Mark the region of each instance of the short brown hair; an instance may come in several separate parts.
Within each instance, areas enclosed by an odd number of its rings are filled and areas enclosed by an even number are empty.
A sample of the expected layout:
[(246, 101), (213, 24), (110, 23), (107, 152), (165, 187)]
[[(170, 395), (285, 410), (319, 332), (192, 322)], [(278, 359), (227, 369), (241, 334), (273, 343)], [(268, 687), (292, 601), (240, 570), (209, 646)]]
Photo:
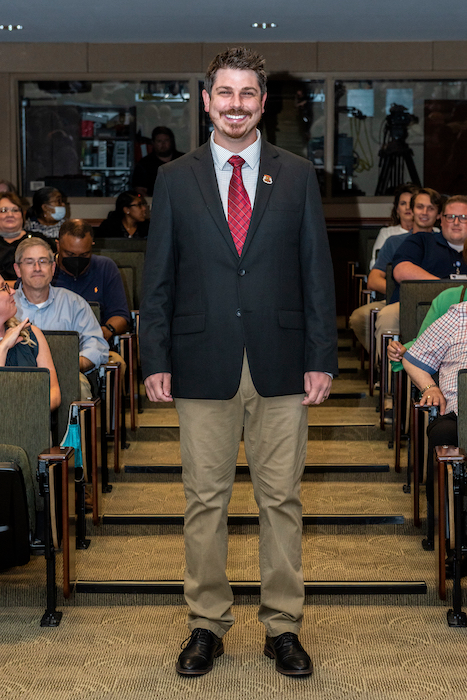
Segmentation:
[(444, 203), (442, 211), (444, 213), (445, 210), (448, 205), (456, 203), (461, 203), (467, 205), (467, 195), (455, 195), (450, 197), (444, 202)]
[(93, 240), (94, 236), (94, 232), (92, 226), (86, 221), (82, 219), (69, 219), (62, 224), (60, 228), (59, 235), (59, 239), (66, 235), (70, 235), (77, 238), (84, 239), (88, 233)]
[(211, 62), (207, 70), (204, 83), (204, 88), (210, 97), (211, 95), (216, 73), (220, 69), (252, 70), (256, 74), (261, 92), (262, 97), (267, 92), (267, 76), (264, 69), (265, 59), (258, 53), (244, 47), (231, 48), (222, 53), (217, 55)]
[(52, 249), (48, 243), (42, 239), (37, 237), (27, 237), (21, 241), (16, 249), (15, 254), (15, 263), (19, 264), (21, 261), (26, 250), (31, 247), (40, 245), (46, 249), (50, 262), (53, 262), (54, 256)]
[(426, 188), (422, 188), (412, 195), (410, 205), (410, 206), (413, 211), (414, 207), (416, 198), (420, 195), (427, 195), (430, 199), (431, 203), (437, 208), (439, 215), (443, 207), (444, 197), (435, 190), (431, 188), (427, 187)]
[(23, 212), (22, 204), (21, 200), (18, 195), (14, 192), (13, 191), (10, 191), (6, 192), (0, 192), (0, 199), (4, 199), (4, 198), (8, 199), (11, 203), (18, 207)]

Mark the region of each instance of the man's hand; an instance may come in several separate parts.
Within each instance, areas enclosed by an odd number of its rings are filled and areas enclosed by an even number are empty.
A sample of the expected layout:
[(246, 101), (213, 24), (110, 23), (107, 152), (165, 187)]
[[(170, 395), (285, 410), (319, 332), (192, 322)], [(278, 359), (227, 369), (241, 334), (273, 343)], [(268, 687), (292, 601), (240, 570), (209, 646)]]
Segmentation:
[(424, 392), (419, 402), (421, 406), (438, 406), (440, 415), (444, 415), (446, 407), (446, 400), (438, 386), (432, 386)]
[(302, 405), (318, 405), (328, 398), (331, 390), (332, 378), (324, 372), (312, 371), (304, 373), (304, 382), (305, 398), (302, 402)]
[(400, 362), (406, 350), (405, 346), (398, 341), (392, 340), (388, 344), (387, 351), (387, 355), (390, 361), (396, 362)]
[(147, 377), (144, 382), (147, 396), (151, 402), (169, 402), (173, 401), (171, 393), (171, 373), (157, 373)]

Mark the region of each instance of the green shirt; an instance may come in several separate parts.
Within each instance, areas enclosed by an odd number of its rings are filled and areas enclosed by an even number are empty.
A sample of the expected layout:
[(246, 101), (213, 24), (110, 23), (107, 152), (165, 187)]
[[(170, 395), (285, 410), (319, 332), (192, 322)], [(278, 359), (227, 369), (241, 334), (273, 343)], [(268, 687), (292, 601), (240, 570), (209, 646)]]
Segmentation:
[[(431, 324), (446, 313), (452, 305), (460, 302), (465, 285), (457, 287), (451, 287), (443, 291), (434, 299), (426, 316), (419, 330), (417, 337), (407, 343), (403, 346), (408, 350), (413, 344)], [(395, 362), (391, 361), (392, 371), (397, 372), (403, 369), (402, 362)]]

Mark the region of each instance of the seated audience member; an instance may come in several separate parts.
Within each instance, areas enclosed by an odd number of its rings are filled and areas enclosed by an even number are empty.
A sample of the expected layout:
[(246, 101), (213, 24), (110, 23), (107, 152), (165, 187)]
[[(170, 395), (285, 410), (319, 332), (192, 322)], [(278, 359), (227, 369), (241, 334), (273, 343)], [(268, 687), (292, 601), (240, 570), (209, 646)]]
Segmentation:
[(80, 296), (66, 289), (53, 287), (51, 283), (55, 270), (54, 256), (49, 244), (38, 238), (27, 238), (18, 245), (15, 258), (15, 271), (21, 282), (15, 296), (19, 319), (28, 319), (43, 330), (76, 331), (79, 335), (81, 398), (86, 399), (92, 395), (89, 379), (84, 375), (108, 361), (109, 347), (104, 337), (100, 326), (89, 304)]
[[(382, 294), (386, 294), (386, 271), (387, 265), (392, 263), (396, 251), (408, 237), (421, 231), (430, 232), (440, 230), (433, 228), (442, 206), (442, 198), (436, 191), (429, 188), (420, 190), (416, 187), (410, 201), (410, 207), (413, 214), (413, 222), (411, 230), (388, 238), (380, 250), (375, 263), (368, 277), (367, 288)], [(386, 300), (363, 305), (354, 311), (350, 318), (350, 325), (359, 340), (368, 352), (370, 340), (370, 315), (373, 308), (380, 309), (376, 325), (378, 330), (379, 319), (383, 318), (383, 326), (387, 323), (384, 319)], [(376, 350), (379, 356), (381, 331), (377, 332)]]
[(17, 310), (15, 302), (15, 290), (9, 287), (8, 283), (0, 276), (0, 367), (39, 367), (48, 369), (50, 373), (50, 406), (51, 412), (60, 406), (61, 398), (57, 376), (48, 344), (41, 330), (30, 324), (27, 318), (20, 322), (15, 316)]
[(64, 222), (66, 214), (66, 209), (64, 199), (62, 193), (54, 187), (45, 187), (38, 190), (34, 193), (32, 205), (28, 211), (26, 217), (25, 229), (34, 235), (37, 233), (43, 234), (46, 238), (58, 238), (60, 226)]
[[(56, 287), (63, 287), (81, 296), (88, 302), (98, 302), (100, 307), (102, 332), (107, 342), (111, 344), (114, 336), (125, 333), (128, 329), (130, 318), (124, 287), (118, 268), (114, 261), (104, 256), (92, 254), (93, 238), (93, 230), (91, 225), (80, 219), (70, 219), (62, 225), (57, 243), (58, 250), (57, 263), (52, 284)], [(112, 353), (114, 360), (123, 362), (122, 358), (115, 353)]]
[(376, 325), (376, 334), (377, 342), (383, 332), (399, 334), (399, 286), (402, 281), (409, 280), (423, 280), (448, 279), (453, 274), (467, 274), (467, 263), (463, 260), (462, 255), (464, 244), (467, 238), (467, 195), (457, 195), (449, 198), (445, 203), (441, 217), (441, 233), (431, 233), (421, 232), (408, 237), (397, 250), (393, 259), (393, 276), (396, 282), (396, 288), (391, 301), (378, 315)]
[(102, 222), (95, 233), (96, 237), (102, 237), (115, 238), (122, 237), (136, 239), (146, 239), (148, 235), (149, 224), (148, 211), (148, 206), (143, 196), (134, 190), (130, 190), (122, 193), (117, 197), (115, 209), (114, 211), (109, 212), (107, 219)]
[[(455, 287), (451, 287), (443, 291), (433, 300), (425, 318), (420, 327), (417, 337), (403, 345), (400, 341), (392, 340), (388, 343), (387, 353), (388, 357), (392, 364), (392, 370), (396, 372), (403, 369), (401, 361), (404, 354), (431, 324), (447, 312), (452, 305), (465, 301), (467, 301), (467, 280), (465, 283)], [(467, 240), (464, 244), (463, 255), (464, 262), (467, 263)]]
[(0, 179), (0, 193), (6, 192), (10, 192), (17, 193), (16, 187), (9, 181), (5, 179)]
[[(431, 547), (434, 540), (433, 521), (434, 492), (433, 487), (433, 472), (434, 466), (433, 451), (435, 446), (446, 444), (457, 445), (457, 376), (459, 370), (467, 367), (467, 302), (462, 302), (454, 305), (442, 316), (429, 326), (405, 354), (402, 360), (403, 366), (413, 383), (420, 389), (421, 394), (420, 405), (439, 406), (439, 416), (429, 424), (427, 431), (428, 441), (427, 475), (426, 486), (428, 510), (428, 524), (427, 541)], [(439, 371), (439, 386), (434, 382), (432, 376)]]
[(370, 271), (373, 268), (379, 251), (387, 239), (391, 237), (409, 232), (413, 229), (413, 211), (411, 205), (411, 197), (418, 192), (419, 187), (409, 184), (404, 184), (399, 187), (396, 192), (390, 217), (389, 226), (381, 228), (373, 246), (372, 255), (369, 266)]
[(171, 129), (163, 126), (159, 126), (154, 129), (151, 136), (153, 147), (153, 151), (136, 163), (131, 186), (143, 195), (152, 196), (158, 169), (163, 164), (171, 161), (185, 154), (176, 150), (175, 138)]
[[(24, 219), (23, 210), (21, 205), (21, 201), (17, 194), (10, 192), (0, 193), (0, 274), (7, 280), (13, 281), (16, 280), (16, 274), (14, 268), (15, 252), (17, 247), (22, 240), (27, 237), (32, 237), (23, 229)], [(47, 240), (40, 233), (37, 237)]]

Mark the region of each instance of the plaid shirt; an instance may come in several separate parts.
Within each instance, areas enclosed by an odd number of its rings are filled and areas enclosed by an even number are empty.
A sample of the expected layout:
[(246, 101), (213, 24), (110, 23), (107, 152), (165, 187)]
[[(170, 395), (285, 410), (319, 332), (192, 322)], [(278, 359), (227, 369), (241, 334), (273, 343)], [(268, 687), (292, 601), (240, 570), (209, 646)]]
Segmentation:
[(458, 413), (457, 392), (457, 379), (458, 371), (467, 367), (467, 301), (452, 305), (448, 312), (435, 321), (415, 342), (405, 356), (408, 361), (432, 375), (439, 371), (439, 387), (447, 402), (446, 413), (453, 412)]

